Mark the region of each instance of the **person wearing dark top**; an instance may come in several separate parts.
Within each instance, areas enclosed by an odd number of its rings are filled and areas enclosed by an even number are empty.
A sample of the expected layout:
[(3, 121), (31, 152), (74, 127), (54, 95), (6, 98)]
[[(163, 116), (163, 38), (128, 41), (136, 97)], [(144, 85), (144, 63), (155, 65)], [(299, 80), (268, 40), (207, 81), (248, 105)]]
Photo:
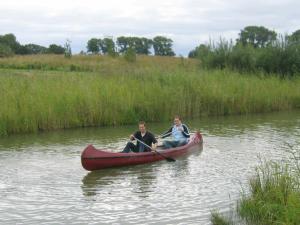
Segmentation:
[[(130, 140), (132, 141), (135, 139), (137, 139), (143, 142), (149, 146), (152, 146), (152, 149), (156, 150), (157, 141), (154, 135), (150, 132), (146, 130), (146, 125), (144, 121), (140, 121), (142, 122), (139, 122), (139, 131), (136, 131), (135, 133), (130, 136)], [(127, 153), (131, 151), (134, 152), (147, 152), (151, 151), (151, 149), (138, 141), (137, 142), (136, 146), (134, 143), (130, 142), (128, 142), (122, 153)], [(153, 143), (153, 147), (152, 145)]]
[(169, 130), (164, 133), (161, 137), (164, 138), (170, 136), (172, 136), (172, 140), (167, 140), (163, 141), (163, 145), (165, 149), (181, 146), (187, 144), (188, 140), (189, 136), (190, 138), (189, 130), (187, 126), (181, 122), (181, 118), (179, 116), (175, 116), (174, 119), (174, 125), (169, 128)]

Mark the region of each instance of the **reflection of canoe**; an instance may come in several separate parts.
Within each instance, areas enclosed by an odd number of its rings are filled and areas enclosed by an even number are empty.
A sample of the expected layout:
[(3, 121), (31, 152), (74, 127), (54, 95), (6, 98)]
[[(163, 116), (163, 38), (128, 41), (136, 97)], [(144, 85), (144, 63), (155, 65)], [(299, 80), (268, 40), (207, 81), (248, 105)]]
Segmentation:
[[(166, 159), (159, 154), (154, 152), (134, 153), (117, 153), (104, 151), (96, 149), (93, 145), (88, 145), (82, 153), (81, 157), (81, 161), (82, 165), (85, 169), (90, 171), (97, 170), (105, 168), (132, 165), (143, 164)], [(186, 145), (175, 148), (164, 150), (158, 148), (157, 151), (164, 155), (164, 156), (174, 158), (182, 156), (199, 149), (199, 145), (203, 143), (202, 135), (198, 132), (191, 136), (190, 141)]]

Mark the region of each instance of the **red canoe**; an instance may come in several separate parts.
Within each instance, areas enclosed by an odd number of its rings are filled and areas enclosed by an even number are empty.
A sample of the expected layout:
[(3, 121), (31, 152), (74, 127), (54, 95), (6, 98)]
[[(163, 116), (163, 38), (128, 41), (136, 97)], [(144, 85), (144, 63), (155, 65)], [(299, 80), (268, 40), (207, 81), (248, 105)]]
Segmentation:
[[(133, 152), (129, 153), (119, 153), (109, 152), (101, 150), (96, 149), (93, 145), (88, 145), (84, 150), (81, 155), (81, 161), (83, 168), (89, 171), (97, 170), (105, 168), (114, 167), (143, 164), (166, 159), (162, 156), (154, 152), (134, 153)], [(175, 158), (186, 155), (187, 154), (199, 150), (200, 145), (203, 143), (202, 135), (198, 131), (194, 135), (192, 135), (189, 141), (186, 145), (170, 149), (164, 150), (159, 147), (158, 146), (157, 150), (166, 157)]]

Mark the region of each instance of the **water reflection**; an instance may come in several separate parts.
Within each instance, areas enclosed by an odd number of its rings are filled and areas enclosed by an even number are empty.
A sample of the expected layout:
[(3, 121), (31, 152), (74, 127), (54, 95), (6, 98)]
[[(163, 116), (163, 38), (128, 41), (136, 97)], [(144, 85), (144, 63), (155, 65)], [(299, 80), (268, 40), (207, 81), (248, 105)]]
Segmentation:
[(120, 189), (120, 185), (127, 188), (130, 187), (131, 192), (135, 193), (139, 193), (141, 197), (147, 197), (149, 192), (153, 191), (154, 184), (156, 177), (156, 166), (152, 164), (146, 164), (144, 165), (140, 165), (128, 167), (123, 167), (94, 171), (90, 172), (83, 177), (81, 186), (82, 190), (84, 196), (94, 196), (101, 193), (102, 189), (109, 185), (111, 187), (115, 186), (116, 190), (123, 191)]
[(203, 144), (202, 144), (198, 146), (197, 150), (190, 154), (182, 156), (176, 159), (176, 162), (169, 165), (169, 168), (170, 176), (177, 178), (183, 177), (185, 176), (189, 176), (191, 171), (191, 164), (190, 166), (191, 159), (195, 158), (199, 158), (199, 157), (203, 150)]
[(83, 177), (81, 186), (82, 190), (84, 196), (92, 196), (96, 195), (101, 192), (101, 189), (108, 185), (112, 186), (114, 184), (126, 179), (130, 184), (132, 188), (132, 192), (136, 193), (140, 193), (140, 197), (147, 197), (149, 193), (153, 192), (155, 187), (154, 183), (157, 176), (160, 172), (160, 170), (166, 170), (165, 166), (169, 167), (166, 169), (170, 172), (170, 176), (177, 177), (182, 176), (189, 175), (189, 162), (188, 157), (198, 157), (201, 153), (203, 149), (203, 145), (200, 145), (197, 150), (191, 154), (177, 158), (176, 162), (168, 162), (165, 160), (147, 164), (133, 166), (129, 166), (107, 169), (89, 172)]
[(121, 172), (118, 168), (116, 169), (108, 169), (90, 172), (83, 177), (81, 187), (84, 195), (87, 196), (91, 196), (96, 195), (98, 190), (107, 185), (111, 185), (114, 181), (114, 177), (116, 177), (122, 173), (122, 170)]

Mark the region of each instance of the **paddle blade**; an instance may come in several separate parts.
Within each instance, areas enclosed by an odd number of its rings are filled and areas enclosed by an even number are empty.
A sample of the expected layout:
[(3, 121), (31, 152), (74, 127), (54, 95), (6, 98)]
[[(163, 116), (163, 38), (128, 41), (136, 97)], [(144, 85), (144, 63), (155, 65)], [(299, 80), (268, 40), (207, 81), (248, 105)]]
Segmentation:
[(175, 162), (176, 160), (172, 158), (166, 157), (164, 158), (169, 162)]

